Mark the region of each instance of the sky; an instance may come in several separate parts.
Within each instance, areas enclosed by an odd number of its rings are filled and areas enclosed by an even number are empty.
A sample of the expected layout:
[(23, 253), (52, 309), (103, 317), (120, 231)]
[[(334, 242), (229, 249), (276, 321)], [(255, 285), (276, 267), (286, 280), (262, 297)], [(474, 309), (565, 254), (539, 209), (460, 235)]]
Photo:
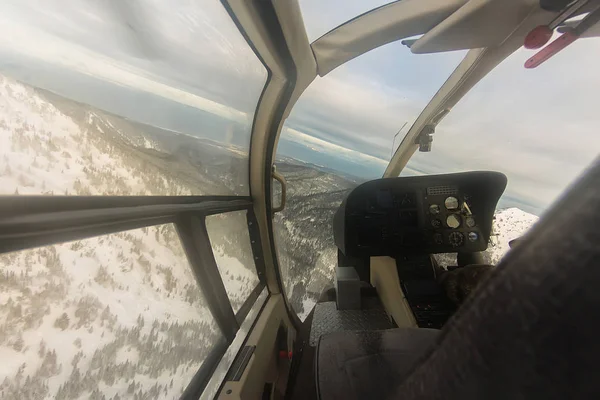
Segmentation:
[[(499, 207), (517, 207), (539, 215), (600, 153), (598, 98), (600, 87), (600, 38), (590, 38), (576, 42), (535, 70), (526, 70), (522, 65), (533, 53), (522, 48), (505, 60), (460, 101), (436, 129), (432, 152), (415, 154), (401, 175), (441, 173), (480, 169), (501, 171), (509, 177), (509, 184)], [(464, 56), (465, 52), (415, 55), (399, 43), (391, 43), (352, 60), (312, 84), (300, 100), (287, 124), (311, 132), (335, 143), (356, 149), (385, 160), (389, 160), (394, 135), (407, 120), (400, 139), (427, 103)], [(382, 0), (368, 1), (359, 0), (337, 1), (301, 0), (300, 4), (310, 41), (316, 39), (343, 21), (386, 3)], [(318, 105), (312, 113), (305, 112), (314, 105)]]
[[(125, 8), (119, 0), (5, 0), (0, 5), (0, 73), (9, 71), (18, 79), (37, 79), (36, 84), (49, 86), (76, 99), (83, 96), (83, 85), (74, 85), (69, 82), (103, 81), (113, 90), (103, 94), (103, 104), (119, 104), (120, 91), (137, 91), (234, 121), (242, 126), (236, 144), (248, 142), (253, 113), (267, 74), (218, 1), (158, 0), (130, 1)], [(498, 170), (509, 176), (509, 186), (500, 206), (514, 206), (540, 214), (600, 151), (600, 136), (596, 132), (600, 117), (594, 98), (599, 91), (600, 38), (580, 40), (537, 69), (525, 70), (521, 65), (531, 54), (522, 49), (510, 57), (472, 90), (437, 127), (432, 153), (416, 153), (403, 174), (438, 173), (478, 169)], [(464, 56), (465, 51), (423, 55), (414, 55), (398, 41), (373, 50), (339, 67), (323, 78), (317, 78), (301, 97), (284, 125), (278, 156), (292, 157), (366, 178), (375, 178), (381, 175), (391, 155), (394, 134), (405, 124), (395, 146), (427, 103)], [(299, 0), (309, 39), (313, 41), (342, 22), (387, 2), (381, 0)], [(171, 124), (175, 117), (158, 121), (148, 113), (148, 121), (158, 125)], [(136, 119), (145, 112), (140, 101)], [(60, 80), (53, 71), (61, 68)], [(91, 103), (90, 94), (85, 92), (85, 100)], [(195, 124), (202, 130), (202, 122), (194, 120)]]

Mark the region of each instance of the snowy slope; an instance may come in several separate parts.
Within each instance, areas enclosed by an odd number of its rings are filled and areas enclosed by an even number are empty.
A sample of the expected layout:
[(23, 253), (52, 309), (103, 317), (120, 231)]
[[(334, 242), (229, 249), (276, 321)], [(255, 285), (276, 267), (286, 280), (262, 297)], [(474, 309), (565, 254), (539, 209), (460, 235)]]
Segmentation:
[[(200, 366), (219, 334), (192, 273), (173, 226), (165, 225), (145, 228), (36, 249), (0, 255), (0, 399), (57, 398), (73, 399), (152, 398), (177, 398)], [(190, 188), (176, 176), (167, 175), (133, 156), (122, 143), (116, 143), (114, 137), (123, 136), (132, 146), (154, 149), (158, 145), (142, 135), (130, 136), (97, 113), (86, 111), (88, 117), (77, 120), (63, 113), (28, 87), (0, 75), (0, 194), (180, 194), (199, 193), (199, 188)], [(237, 229), (233, 221), (222, 218), (213, 243), (217, 263), (234, 308), (239, 308), (256, 283), (256, 273), (247, 268), (253, 263), (239, 248), (232, 253), (219, 237)]]
[(510, 250), (509, 242), (524, 235), (527, 230), (537, 222), (538, 217), (516, 208), (509, 208), (496, 212), (491, 236), (490, 245), (486, 252), (489, 257), (489, 262), (494, 265), (498, 263), (503, 256)]
[[(520, 237), (537, 222), (539, 217), (516, 208), (507, 208), (509, 209), (497, 210), (495, 214), (488, 248), (483, 254), (484, 260), (487, 264), (496, 265), (510, 249), (509, 242), (512, 240)], [(434, 256), (438, 263), (443, 266), (456, 265), (456, 253), (449, 254), (436, 254)]]
[(84, 124), (79, 125), (71, 118), (63, 114), (51, 104), (45, 101), (32, 89), (0, 76), (0, 191), (4, 194), (90, 194), (134, 195), (190, 194), (190, 190), (175, 178), (157, 174), (145, 173), (145, 166), (138, 160), (128, 156), (127, 152), (105, 139), (104, 130), (110, 127), (109, 123), (99, 123), (98, 116), (90, 114)]

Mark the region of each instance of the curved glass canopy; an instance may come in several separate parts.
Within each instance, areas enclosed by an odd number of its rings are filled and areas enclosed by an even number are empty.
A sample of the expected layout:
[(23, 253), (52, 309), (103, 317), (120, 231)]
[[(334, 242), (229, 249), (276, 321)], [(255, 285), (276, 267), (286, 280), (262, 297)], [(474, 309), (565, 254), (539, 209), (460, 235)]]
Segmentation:
[[(266, 80), (267, 72), (220, 3), (216, 1), (198, 3), (179, 1), (165, 3), (161, 1), (139, 2), (22, 1), (3, 1), (0, 7), (0, 71), (7, 104), (2, 116), (7, 127), (29, 122), (33, 126), (17, 134), (20, 138), (2, 138), (22, 143), (19, 148), (2, 147), (0, 154), (10, 162), (15, 178), (1, 177), (1, 193), (39, 194), (49, 192), (56, 194), (248, 194), (248, 156), (252, 123), (258, 99)], [(34, 148), (26, 143), (32, 129), (47, 142), (66, 149), (64, 154), (50, 146)], [(51, 105), (41, 112), (42, 120), (28, 119), (40, 101)], [(134, 172), (140, 169), (150, 170), (157, 179), (154, 183)], [(87, 104), (85, 112), (72, 117), (75, 102)], [(60, 131), (46, 121), (50, 118), (65, 120)], [(44, 174), (44, 186), (33, 183), (37, 174)], [(120, 158), (127, 160), (120, 175), (116, 167)], [(91, 158), (100, 158), (107, 171), (98, 171), (98, 163)], [(31, 101), (24, 101), (17, 94), (20, 90)], [(141, 162), (134, 162), (135, 157), (126, 157), (133, 152)], [(26, 86), (44, 89), (34, 91)]]

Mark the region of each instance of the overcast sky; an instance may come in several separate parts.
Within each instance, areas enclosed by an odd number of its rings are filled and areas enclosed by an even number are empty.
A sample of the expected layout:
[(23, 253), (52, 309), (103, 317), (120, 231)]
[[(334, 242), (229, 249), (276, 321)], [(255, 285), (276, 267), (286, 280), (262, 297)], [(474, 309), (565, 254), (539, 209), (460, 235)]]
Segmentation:
[[(241, 122), (249, 128), (256, 103), (266, 79), (266, 73), (218, 1), (159, 0), (129, 1), (126, 8), (120, 0), (5, 0), (0, 3), (0, 54), (17, 53), (119, 86), (139, 90)], [(526, 70), (521, 66), (531, 53), (520, 51), (504, 62), (463, 99), (437, 128), (432, 153), (417, 154), (409, 165), (409, 172), (433, 173), (475, 169), (500, 170), (509, 176), (509, 186), (502, 206), (516, 206), (539, 214), (600, 151), (599, 119), (597, 94), (600, 90), (600, 39), (586, 39), (576, 43), (536, 70)], [(399, 43), (393, 43), (372, 51), (340, 67), (312, 84), (299, 101), (286, 123), (282, 139), (300, 143), (315, 153), (329, 158), (333, 167), (336, 159), (355, 160), (368, 166), (367, 174), (374, 178), (381, 174), (390, 156), (393, 136), (405, 122), (406, 130), (463, 57), (466, 52), (414, 55)], [(299, 0), (310, 40), (314, 40), (339, 24), (387, 1), (367, 0)]]
[[(510, 57), (484, 79), (458, 103), (437, 128), (432, 153), (416, 153), (405, 172), (439, 173), (480, 169), (498, 170), (509, 176), (509, 184), (501, 206), (516, 206), (539, 215), (600, 153), (600, 100), (600, 37), (578, 41), (535, 70), (525, 70), (522, 63), (534, 53), (522, 49)], [(326, 139), (388, 160), (393, 136), (406, 120), (411, 125), (420, 111), (464, 56), (465, 52), (425, 55), (415, 55), (398, 43), (391, 43), (349, 62), (313, 84), (298, 105), (288, 124), (301, 125), (294, 117), (305, 122), (308, 128), (326, 127), (316, 135), (324, 135)], [(310, 40), (314, 40), (340, 23), (387, 1), (346, 0), (342, 1), (300, 0), (301, 6)], [(319, 105), (312, 112), (308, 111), (314, 103)]]

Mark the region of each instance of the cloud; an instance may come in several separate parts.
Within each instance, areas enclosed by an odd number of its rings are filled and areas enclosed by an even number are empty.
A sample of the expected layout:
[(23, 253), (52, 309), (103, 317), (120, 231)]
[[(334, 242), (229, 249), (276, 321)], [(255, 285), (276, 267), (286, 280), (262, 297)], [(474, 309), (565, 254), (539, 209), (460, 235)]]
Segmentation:
[(462, 53), (448, 53), (423, 56), (412, 55), (408, 49), (400, 43), (396, 42), (381, 47), (359, 57), (338, 68), (323, 78), (317, 78), (304, 93), (292, 111), (286, 125), (330, 142), (381, 158), (389, 159), (394, 136), (405, 122), (409, 127), (461, 59)]
[(506, 197), (522, 202), (529, 210), (539, 213), (555, 200), (565, 187), (578, 176), (600, 152), (600, 135), (596, 134), (600, 120), (597, 110), (597, 94), (600, 90), (600, 81), (597, 75), (600, 62), (600, 40), (586, 39), (575, 43), (535, 70), (524, 70), (523, 63), (533, 52), (521, 50), (511, 56), (485, 78), (460, 102), (437, 128), (432, 153), (417, 153), (408, 165), (414, 168), (434, 173), (473, 169), (498, 170), (508, 175), (509, 181)]
[[(595, 133), (600, 120), (597, 109), (600, 80), (597, 75), (600, 59), (600, 39), (587, 39), (578, 41), (535, 70), (525, 70), (522, 63), (534, 53), (521, 50), (505, 61), (478, 84), (454, 109), (438, 127), (432, 153), (416, 153), (402, 175), (486, 169), (503, 171), (509, 178), (509, 186), (503, 201), (509, 205), (516, 205), (538, 213), (547, 207), (585, 168), (600, 152), (600, 136)], [(396, 42), (366, 54), (348, 63), (312, 85), (300, 101), (288, 122), (289, 126), (338, 144), (383, 158), (388, 158), (393, 136), (405, 119), (410, 124), (458, 62), (452, 53), (426, 56), (412, 55)], [(338, 2), (326, 3), (307, 0), (300, 3), (309, 35), (313, 40), (345, 20), (386, 2), (345, 2), (342, 8)], [(330, 16), (332, 9), (340, 12)]]
[(47, 0), (42, 3), (25, 0), (19, 2), (9, 1), (0, 4), (0, 49), (13, 51), (117, 84), (142, 90), (233, 119), (251, 119), (266, 78), (266, 71), (219, 2), (196, 3), (178, 0), (166, 3), (158, 0), (146, 1), (141, 8), (139, 1), (129, 1), (125, 7), (121, 1), (93, 2)]
[(359, 152), (346, 147), (340, 146), (313, 136), (306, 134), (291, 128), (286, 128), (284, 131), (286, 140), (301, 144), (315, 152), (324, 153), (334, 157), (356, 162), (366, 162), (383, 169), (387, 166), (388, 161), (383, 159)]

